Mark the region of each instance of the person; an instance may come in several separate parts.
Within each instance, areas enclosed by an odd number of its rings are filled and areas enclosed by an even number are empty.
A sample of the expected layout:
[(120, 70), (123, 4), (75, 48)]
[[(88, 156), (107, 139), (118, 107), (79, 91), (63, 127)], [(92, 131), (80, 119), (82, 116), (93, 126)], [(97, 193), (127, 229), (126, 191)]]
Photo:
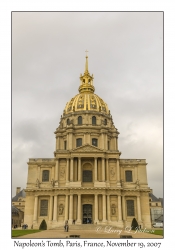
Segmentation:
[(68, 231), (68, 227), (69, 229), (68, 222), (67, 220), (65, 223), (64, 229), (67, 233)]

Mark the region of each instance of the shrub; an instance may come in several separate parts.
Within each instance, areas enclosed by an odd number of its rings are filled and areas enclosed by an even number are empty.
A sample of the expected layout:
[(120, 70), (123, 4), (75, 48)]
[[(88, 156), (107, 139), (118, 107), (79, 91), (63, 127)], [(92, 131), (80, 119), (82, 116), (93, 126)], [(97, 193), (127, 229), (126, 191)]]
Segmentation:
[(131, 224), (131, 228), (134, 229), (138, 229), (139, 227), (139, 226), (137, 221), (134, 217)]
[(45, 220), (43, 220), (40, 225), (39, 230), (47, 230), (47, 224)]

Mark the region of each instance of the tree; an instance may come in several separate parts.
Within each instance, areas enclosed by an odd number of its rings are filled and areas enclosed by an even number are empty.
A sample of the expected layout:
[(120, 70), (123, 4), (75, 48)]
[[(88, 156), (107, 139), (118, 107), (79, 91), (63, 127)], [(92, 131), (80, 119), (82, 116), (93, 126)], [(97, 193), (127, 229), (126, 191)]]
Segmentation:
[(134, 229), (138, 229), (139, 227), (139, 226), (137, 221), (134, 217), (131, 224), (131, 228)]
[(45, 220), (43, 218), (43, 220), (40, 225), (39, 230), (47, 230), (47, 224)]

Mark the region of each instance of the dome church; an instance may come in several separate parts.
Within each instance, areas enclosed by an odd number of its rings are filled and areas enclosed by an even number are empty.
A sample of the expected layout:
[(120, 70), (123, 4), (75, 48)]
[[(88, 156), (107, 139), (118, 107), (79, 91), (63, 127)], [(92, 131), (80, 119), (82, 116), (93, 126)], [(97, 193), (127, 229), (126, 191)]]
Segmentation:
[(26, 194), (26, 203), (25, 208), (24, 223), (30, 227), (38, 229), (43, 219), (45, 219), (48, 229), (63, 226), (66, 222), (77, 225), (86, 224), (112, 225), (121, 228), (132, 225), (130, 224), (135, 217), (138, 223), (142, 227), (150, 228), (151, 224), (150, 220), (149, 199), (150, 188), (148, 186), (146, 166), (147, 164), (145, 159), (124, 159), (120, 158), (121, 153), (118, 147), (118, 139), (119, 133), (113, 122), (108, 106), (102, 98), (95, 94), (94, 79), (93, 75), (90, 75), (88, 68), (88, 57), (86, 54), (85, 69), (84, 74), (80, 76), (79, 93), (70, 100), (66, 105), (61, 117), (59, 125), (55, 132), (56, 144), (53, 158), (30, 158), (28, 162), (28, 168), (27, 185), (25, 190)]

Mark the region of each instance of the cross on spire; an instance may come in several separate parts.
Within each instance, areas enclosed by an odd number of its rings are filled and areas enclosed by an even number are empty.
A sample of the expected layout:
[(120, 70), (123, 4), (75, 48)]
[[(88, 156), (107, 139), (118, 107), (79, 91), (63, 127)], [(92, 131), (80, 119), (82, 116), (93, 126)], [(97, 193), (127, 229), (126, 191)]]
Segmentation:
[(87, 53), (90, 52), (86, 50), (85, 53), (86, 51), (86, 56), (87, 58)]

